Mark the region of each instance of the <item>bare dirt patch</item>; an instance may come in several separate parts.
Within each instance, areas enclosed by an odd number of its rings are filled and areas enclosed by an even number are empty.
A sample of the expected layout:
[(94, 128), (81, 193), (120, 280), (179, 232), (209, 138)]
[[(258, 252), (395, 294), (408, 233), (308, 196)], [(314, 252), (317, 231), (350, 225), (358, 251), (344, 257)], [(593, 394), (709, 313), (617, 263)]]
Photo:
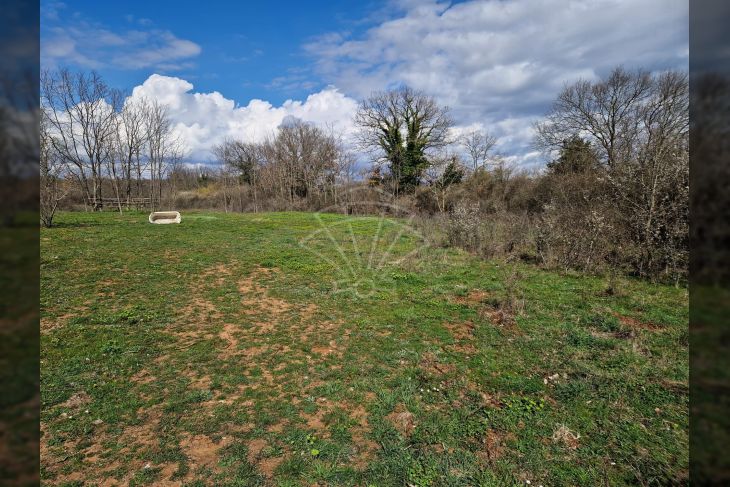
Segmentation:
[(219, 287), (225, 284), (226, 279), (232, 275), (233, 271), (232, 267), (230, 265), (222, 264), (222, 263), (215, 266), (209, 268), (203, 271), (200, 275), (201, 280), (205, 282), (209, 282), (213, 279), (214, 284)]
[(554, 432), (552, 436), (552, 442), (559, 443), (572, 450), (578, 449), (579, 445), (580, 434), (576, 433), (572, 431), (564, 425), (559, 425)]
[(123, 450), (132, 446), (140, 446), (148, 448), (153, 448), (157, 446), (159, 442), (159, 434), (158, 429), (159, 423), (162, 417), (162, 411), (158, 408), (148, 409), (144, 422), (138, 425), (127, 426), (119, 437), (117, 441), (125, 446)]
[(212, 378), (208, 375), (200, 375), (198, 371), (194, 369), (187, 369), (182, 372), (190, 381), (190, 387), (194, 389), (205, 390), (210, 390), (212, 383)]
[(225, 437), (220, 442), (216, 443), (209, 437), (205, 435), (196, 435), (185, 437), (180, 441), (180, 446), (184, 453), (195, 467), (190, 470), (194, 470), (201, 466), (205, 466), (211, 468), (215, 466), (219, 457), (219, 451), (224, 447), (231, 443), (232, 437)]
[(252, 440), (247, 443), (248, 457), (249, 462), (254, 463), (258, 460), (262, 450), (269, 444), (265, 439), (257, 438)]
[(661, 325), (654, 323), (642, 321), (632, 317), (626, 316), (616, 312), (612, 313), (619, 321), (621, 325), (634, 329), (643, 329), (653, 331), (659, 331), (663, 329)]
[(324, 408), (320, 408), (316, 413), (312, 414), (305, 413), (301, 413), (300, 415), (305, 421), (307, 429), (314, 431), (319, 437), (325, 438), (329, 436), (329, 432), (327, 429), (327, 424), (324, 419), (324, 417), (327, 413), (327, 410)]
[(150, 373), (147, 369), (141, 369), (130, 378), (132, 382), (141, 385), (149, 384), (155, 381), (156, 377)]
[(448, 346), (449, 349), (461, 354), (469, 356), (474, 355), (478, 353), (478, 349), (473, 344), (469, 343), (461, 343)]
[(396, 430), (404, 436), (407, 437), (411, 435), (415, 429), (416, 425), (414, 416), (402, 403), (397, 405), (393, 412), (386, 416), (386, 419), (392, 423)]
[(312, 318), (316, 313), (318, 309), (317, 305), (313, 303), (310, 303), (303, 307), (300, 311), (300, 317), (301, 315), (302, 320), (306, 321)]
[(454, 302), (460, 304), (471, 305), (475, 305), (482, 304), (490, 294), (487, 291), (476, 289), (472, 290), (464, 296), (458, 296), (454, 298)]
[(313, 352), (321, 356), (326, 357), (330, 355), (334, 355), (341, 358), (343, 354), (341, 350), (338, 349), (338, 345), (335, 340), (331, 340), (328, 345), (324, 346), (315, 346), (311, 348), (312, 352)]
[(367, 437), (371, 430), (367, 417), (367, 413), (364, 407), (360, 405), (353, 409), (350, 413), (351, 418), (356, 421), (356, 425), (351, 429), (351, 433), (354, 451), (351, 460), (353, 466), (357, 469), (364, 469), (371, 461), (375, 456), (380, 447), (377, 443)]
[(515, 438), (514, 434), (510, 433), (506, 434), (500, 430), (489, 429), (482, 439), (481, 443), (481, 447), (477, 452), (477, 456), (486, 464), (491, 464), (503, 456), (508, 449), (506, 445), (506, 441), (513, 441)]
[(229, 323), (225, 323), (223, 326), (223, 330), (219, 333), (219, 337), (225, 342), (227, 342), (226, 349), (233, 349), (235, 350), (238, 344), (238, 340), (235, 335), (238, 328), (236, 325)]
[(473, 338), (473, 334), (475, 329), (475, 325), (470, 321), (465, 322), (449, 323), (445, 323), (445, 327), (450, 331), (455, 340), (469, 340)]
[(513, 329), (516, 328), (516, 323), (514, 313), (505, 307), (497, 306), (498, 307), (490, 306), (484, 306), (479, 311), (479, 316), (488, 318), (491, 323), (496, 326), (509, 329)]
[(280, 456), (276, 457), (270, 457), (263, 459), (259, 462), (258, 467), (260, 471), (264, 476), (268, 478), (272, 478), (274, 474), (275, 469), (282, 463), (285, 458), (284, 456)]
[(499, 458), (503, 455), (502, 435), (498, 432), (490, 429), (483, 438), (482, 443), (482, 449), (478, 452), (478, 456), (490, 463)]
[(74, 394), (67, 400), (60, 404), (61, 407), (72, 409), (78, 409), (90, 403), (91, 399), (89, 395), (84, 391), (81, 391)]
[(495, 326), (512, 329), (516, 327), (514, 306), (510, 306), (503, 303), (494, 302), (494, 299), (490, 300), (490, 293), (483, 290), (476, 289), (471, 291), (466, 296), (457, 296), (453, 298), (453, 302), (471, 307), (477, 310), (478, 314), (481, 318), (486, 318)]
[(441, 363), (436, 355), (432, 352), (427, 352), (422, 355), (418, 366), (427, 374), (434, 376), (439, 375), (445, 375), (453, 373), (455, 369), (454, 365)]
[[(84, 305), (74, 309), (73, 311), (62, 314), (52, 319), (46, 318), (40, 318), (40, 328), (42, 333), (48, 332), (65, 326), (73, 318), (81, 316), (89, 310), (89, 306)], [(17, 326), (26, 322), (25, 317), (17, 320), (2, 320), (0, 323), (0, 327), (8, 332), (12, 326)], [(38, 319), (37, 315), (33, 319), (34, 322)]]

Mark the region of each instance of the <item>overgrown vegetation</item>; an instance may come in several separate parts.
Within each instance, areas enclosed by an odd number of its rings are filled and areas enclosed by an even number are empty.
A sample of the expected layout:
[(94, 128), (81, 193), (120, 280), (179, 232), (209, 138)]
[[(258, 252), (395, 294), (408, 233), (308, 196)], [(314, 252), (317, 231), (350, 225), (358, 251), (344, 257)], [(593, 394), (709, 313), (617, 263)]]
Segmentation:
[[(247, 212), (347, 208), (351, 211), (368, 211), (362, 204), (355, 210), (351, 204), (385, 199), (404, 210), (424, 217), (423, 230), (447, 236), (440, 241), (487, 256), (538, 262), (550, 269), (576, 269), (593, 273), (633, 275), (677, 284), (686, 282), (688, 263), (688, 86), (685, 72), (655, 74), (618, 68), (600, 81), (578, 81), (565, 87), (544, 120), (536, 124), (536, 145), (549, 158), (544, 172), (518, 172), (492, 151), (497, 140), (486, 132), (471, 132), (455, 138), (448, 110), (426, 94), (404, 87), (374, 94), (362, 102), (356, 116), (360, 156), (339, 137), (306, 122), (289, 120), (265, 140), (228, 140), (214, 148), (220, 168), (184, 165), (180, 142), (174, 138), (164, 107), (145, 100), (132, 103), (107, 87), (97, 75), (74, 74), (64, 70), (44, 75), (41, 85), (44, 103), (42, 156), (43, 222), (49, 227), (60, 200), (65, 207), (100, 209), (107, 202), (119, 210), (143, 207), (197, 208)], [(374, 162), (371, 170), (358, 177), (356, 161), (365, 154)]]
[[(82, 485), (115, 481), (132, 485), (155, 485), (169, 480), (186, 485), (526, 485), (666, 485), (686, 483), (688, 460), (688, 339), (686, 290), (630, 278), (603, 278), (546, 271), (522, 262), (487, 261), (454, 248), (420, 247), (415, 232), (401, 232), (403, 221), (329, 214), (285, 213), (238, 214), (185, 212), (181, 225), (148, 225), (146, 213), (130, 211), (122, 215), (110, 212), (60, 212), (55, 228), (41, 230), (41, 321), (42, 479), (48, 485)], [(374, 280), (371, 292), (358, 292), (338, 277), (350, 267), (336, 264), (344, 257), (358, 276)], [(366, 275), (369, 249), (382, 259), (383, 266)]]

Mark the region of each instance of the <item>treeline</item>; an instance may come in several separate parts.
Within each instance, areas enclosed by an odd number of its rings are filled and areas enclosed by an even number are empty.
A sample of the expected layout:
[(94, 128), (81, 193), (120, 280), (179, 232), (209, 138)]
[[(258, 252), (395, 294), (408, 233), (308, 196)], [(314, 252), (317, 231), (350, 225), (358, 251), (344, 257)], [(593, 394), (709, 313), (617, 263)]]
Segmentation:
[[(105, 206), (105, 194), (113, 196), (114, 205), (119, 210), (141, 200), (155, 208), (161, 204), (164, 181), (170, 169), (180, 164), (184, 157), (181, 143), (173, 134), (172, 125), (165, 107), (154, 100), (134, 99), (119, 90), (110, 88), (97, 73), (71, 72), (65, 68), (56, 72), (44, 71), (40, 80), (41, 110), (40, 136), (41, 222), (50, 227), (58, 204), (72, 191), (80, 191), (85, 207), (98, 211)], [(104, 192), (105, 186), (111, 186), (108, 192)]]
[[(224, 189), (232, 187), (231, 178), (239, 185), (238, 191), (240, 211), (255, 211), (275, 209), (304, 209), (319, 208), (340, 203), (338, 196), (342, 193), (341, 189), (352, 183), (354, 175), (355, 161), (352, 153), (346, 150), (338, 137), (314, 125), (297, 120), (292, 120), (279, 126), (275, 134), (258, 143), (235, 140), (227, 140), (213, 148), (213, 152), (222, 165), (219, 175)], [(248, 205), (243, 203), (240, 185), (246, 185)]]
[(644, 277), (685, 280), (688, 268), (689, 196), (688, 81), (686, 73), (670, 72), (653, 75), (640, 71), (630, 72), (616, 68), (607, 78), (597, 82), (582, 81), (566, 87), (560, 94), (547, 117), (536, 125), (536, 145), (553, 156), (543, 174), (528, 176), (523, 174), (509, 175), (502, 171), (478, 171), (451, 193), (447, 229), (449, 241), (488, 255), (521, 255), (553, 267), (612, 271), (617, 270)]
[[(101, 191), (111, 192), (119, 203), (146, 194), (155, 204), (178, 208), (216, 208), (226, 211), (319, 210), (336, 207), (346, 211), (368, 211), (363, 201), (384, 202), (421, 215), (420, 223), (433, 240), (462, 247), (490, 258), (525, 259), (556, 268), (628, 274), (677, 282), (686, 279), (688, 263), (688, 80), (685, 72), (649, 73), (618, 68), (599, 81), (580, 81), (564, 88), (543, 120), (535, 124), (535, 144), (549, 161), (543, 171), (524, 172), (509, 166), (494, 150), (496, 139), (484, 130), (456, 136), (448, 108), (440, 106), (432, 97), (407, 87), (376, 93), (361, 102), (354, 121), (358, 129), (354, 150), (332, 133), (301, 120), (287, 121), (263, 141), (230, 138), (213, 149), (219, 167), (185, 165), (162, 107), (147, 101), (133, 105), (101, 89), (91, 96), (85, 87), (99, 85), (98, 77), (61, 72), (42, 83), (48, 121), (46, 159), (69, 169), (47, 179), (63, 186), (75, 182), (64, 203), (84, 201), (89, 209), (100, 209)], [(104, 117), (110, 118), (107, 137), (75, 146), (76, 132), (104, 135)], [(128, 125), (134, 127), (139, 116), (139, 135), (128, 140)], [(365, 157), (373, 163), (365, 173), (356, 172)], [(91, 120), (86, 131), (80, 120)]]

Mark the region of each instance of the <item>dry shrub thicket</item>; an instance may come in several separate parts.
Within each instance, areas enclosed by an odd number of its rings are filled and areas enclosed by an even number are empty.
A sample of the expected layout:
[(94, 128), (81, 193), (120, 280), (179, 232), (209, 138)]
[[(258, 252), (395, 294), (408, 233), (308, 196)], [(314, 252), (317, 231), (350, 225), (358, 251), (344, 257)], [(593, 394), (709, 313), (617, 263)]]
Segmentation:
[[(682, 72), (648, 73), (617, 68), (604, 79), (567, 84), (544, 119), (535, 125), (535, 144), (550, 160), (544, 171), (519, 171), (491, 152), (496, 140), (487, 133), (469, 133), (456, 140), (447, 136), (451, 123), (447, 109), (438, 106), (430, 96), (407, 88), (376, 94), (362, 102), (355, 121), (360, 128), (360, 150), (375, 162), (366, 174), (357, 174), (357, 156), (331, 132), (298, 120), (286, 121), (265, 141), (227, 140), (213, 149), (220, 166), (184, 165), (179, 143), (174, 138), (164, 108), (148, 101), (132, 106), (95, 76), (63, 72), (45, 75), (42, 84), (45, 149), (47, 199), (65, 206), (95, 210), (111, 206), (118, 211), (138, 206), (252, 212), (278, 210), (320, 210), (336, 206), (351, 212), (368, 212), (367, 206), (347, 204), (383, 200), (420, 215), (418, 223), (434, 241), (467, 249), (485, 257), (528, 260), (553, 268), (628, 274), (674, 282), (685, 281), (688, 267), (689, 131), (687, 74)], [(90, 143), (75, 143), (74, 131), (99, 136)]]

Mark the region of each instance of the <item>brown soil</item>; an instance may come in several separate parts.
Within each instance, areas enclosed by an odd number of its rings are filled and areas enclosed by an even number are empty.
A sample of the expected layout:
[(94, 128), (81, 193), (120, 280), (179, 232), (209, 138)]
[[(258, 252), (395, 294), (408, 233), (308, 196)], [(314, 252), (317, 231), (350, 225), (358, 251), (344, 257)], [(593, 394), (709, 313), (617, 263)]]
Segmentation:
[(238, 341), (235, 335), (238, 328), (236, 325), (229, 323), (225, 323), (223, 326), (223, 330), (219, 333), (219, 337), (226, 343), (226, 348), (230, 349), (234, 349), (238, 346)]
[[(189, 347), (203, 340), (218, 340), (221, 360), (254, 359), (262, 372), (253, 383), (241, 386), (236, 390), (197, 404), (191, 414), (200, 415), (211, 414), (216, 406), (224, 405), (248, 408), (254, 406), (253, 401), (239, 401), (240, 396), (252, 389), (265, 388), (268, 397), (284, 398), (283, 387), (287, 380), (298, 381), (305, 396), (324, 383), (320, 380), (301, 377), (284, 378), (273, 373), (293, 363), (308, 363), (314, 365), (343, 355), (344, 343), (350, 335), (341, 322), (314, 321), (318, 308), (313, 304), (298, 308), (281, 299), (270, 296), (264, 281), (278, 271), (273, 269), (255, 268), (248, 277), (238, 281), (238, 289), (241, 294), (240, 321), (234, 316), (226, 316), (210, 295), (214, 288), (224, 286), (233, 278), (235, 268), (229, 265), (216, 265), (202, 272), (189, 287), (189, 303), (179, 311), (178, 320), (166, 330), (180, 348)], [(80, 450), (76, 440), (49, 447), (49, 435), (44, 435), (40, 444), (45, 466), (59, 481), (94, 480), (100, 485), (125, 485), (142, 468), (161, 468), (161, 473), (155, 485), (181, 485), (192, 480), (197, 469), (204, 467), (216, 470), (222, 448), (234, 441), (234, 434), (250, 432), (254, 426), (227, 423), (221, 427), (226, 439), (218, 442), (206, 435), (181, 434), (180, 447), (189, 460), (190, 471), (179, 481), (168, 480), (177, 471), (178, 463), (151, 464), (149, 460), (160, 447), (160, 426), (162, 407), (158, 405), (139, 413), (141, 424), (126, 426), (122, 432), (112, 436), (106, 423), (95, 426), (95, 437), (91, 446)], [(365, 466), (380, 447), (367, 438), (370, 430), (364, 409), (353, 408), (353, 456), (358, 466)], [(263, 438), (249, 441), (249, 457), (263, 475), (270, 477), (286, 456), (262, 458), (261, 452), (268, 444)], [(180, 368), (180, 374), (190, 380), (189, 389), (211, 390), (212, 377), (193, 362)], [(308, 427), (321, 438), (329, 435), (324, 417), (336, 406), (323, 400), (316, 414), (302, 415)], [(278, 330), (285, 324), (293, 334), (294, 343), (309, 343), (303, 348), (268, 344), (269, 334)], [(62, 458), (78, 453), (83, 457), (84, 467), (68, 475), (61, 475)], [(139, 371), (130, 378), (135, 385), (145, 385), (157, 381), (153, 366)], [(83, 409), (91, 398), (83, 392), (78, 392), (61, 406), (71, 409)], [(116, 443), (122, 447), (111, 457), (105, 457), (107, 443)], [(173, 358), (164, 354), (153, 361), (162, 366)], [(284, 423), (271, 426), (270, 433), (280, 433), (287, 427)], [(129, 470), (122, 478), (113, 479), (114, 471)], [(314, 351), (309, 358), (304, 351), (308, 348)], [(298, 398), (292, 398), (292, 403), (300, 402)], [(292, 318), (300, 325), (291, 324)]]
[(433, 352), (427, 352), (423, 354), (419, 363), (419, 367), (425, 372), (430, 375), (436, 376), (437, 375), (445, 375), (453, 373), (455, 371), (455, 367), (450, 364), (442, 364)]
[(144, 384), (148, 384), (154, 382), (157, 378), (151, 374), (147, 369), (142, 369), (134, 374), (130, 379), (137, 384), (143, 385)]
[(416, 425), (413, 414), (407, 410), (403, 404), (398, 404), (393, 412), (386, 416), (386, 419), (390, 421), (393, 425), (402, 435), (407, 437), (410, 436), (415, 429)]
[(487, 318), (493, 325), (506, 328), (513, 329), (517, 326), (514, 318), (514, 314), (511, 310), (504, 306), (497, 306), (486, 302), (490, 295), (489, 291), (477, 290), (470, 291), (466, 296), (458, 296), (453, 298), (453, 302), (469, 306), (476, 309), (480, 317)]
[(378, 444), (367, 437), (371, 430), (367, 417), (367, 413), (364, 407), (360, 405), (354, 408), (350, 414), (353, 420), (357, 422), (356, 426), (351, 429), (351, 433), (354, 449), (351, 459), (352, 465), (357, 469), (364, 469), (370, 463), (377, 453), (380, 448)]
[(273, 477), (274, 472), (277, 467), (282, 463), (285, 458), (283, 455), (278, 457), (271, 457), (263, 459), (259, 462), (258, 467), (260, 471), (265, 477), (269, 478)]
[(454, 302), (461, 304), (472, 305), (479, 304), (483, 303), (485, 299), (489, 296), (489, 293), (486, 291), (476, 289), (471, 291), (465, 296), (458, 296), (454, 298)]
[(516, 322), (513, 313), (506, 309), (502, 308), (486, 307), (479, 310), (480, 316), (488, 318), (491, 323), (496, 326), (510, 329), (514, 329), (516, 326)]
[(329, 436), (329, 432), (327, 429), (327, 425), (324, 419), (324, 417), (328, 411), (321, 407), (316, 413), (312, 414), (305, 413), (301, 413), (300, 416), (305, 420), (307, 429), (314, 431), (316, 435), (322, 438), (325, 438)]
[(482, 448), (477, 453), (478, 456), (487, 463), (491, 463), (500, 458), (504, 454), (503, 438), (503, 434), (495, 430), (490, 429), (485, 435), (482, 440)]
[(478, 349), (474, 345), (470, 343), (460, 343), (462, 344), (457, 344), (449, 346), (448, 348), (459, 353), (467, 355), (474, 355), (478, 353)]
[(231, 443), (232, 437), (226, 437), (218, 443), (213, 442), (207, 435), (196, 435), (183, 438), (180, 442), (180, 446), (184, 453), (195, 467), (205, 466), (213, 469), (217, 463), (219, 455), (219, 451), (224, 447)]
[(248, 459), (250, 463), (256, 463), (262, 451), (267, 445), (267, 441), (263, 439), (258, 438), (252, 440), (248, 442), (247, 446), (248, 452)]
[(634, 329), (642, 329), (654, 331), (658, 331), (664, 328), (660, 325), (655, 323), (647, 322), (642, 321), (635, 318), (630, 317), (622, 315), (614, 311), (613, 315), (618, 318), (620, 323), (625, 326)]
[(450, 331), (455, 340), (467, 340), (472, 339), (475, 327), (473, 323), (469, 321), (465, 322), (451, 323), (446, 323), (444, 326)]
[(62, 407), (72, 409), (78, 409), (90, 403), (91, 399), (89, 395), (84, 391), (79, 392), (74, 394), (68, 399), (64, 402), (59, 405)]

